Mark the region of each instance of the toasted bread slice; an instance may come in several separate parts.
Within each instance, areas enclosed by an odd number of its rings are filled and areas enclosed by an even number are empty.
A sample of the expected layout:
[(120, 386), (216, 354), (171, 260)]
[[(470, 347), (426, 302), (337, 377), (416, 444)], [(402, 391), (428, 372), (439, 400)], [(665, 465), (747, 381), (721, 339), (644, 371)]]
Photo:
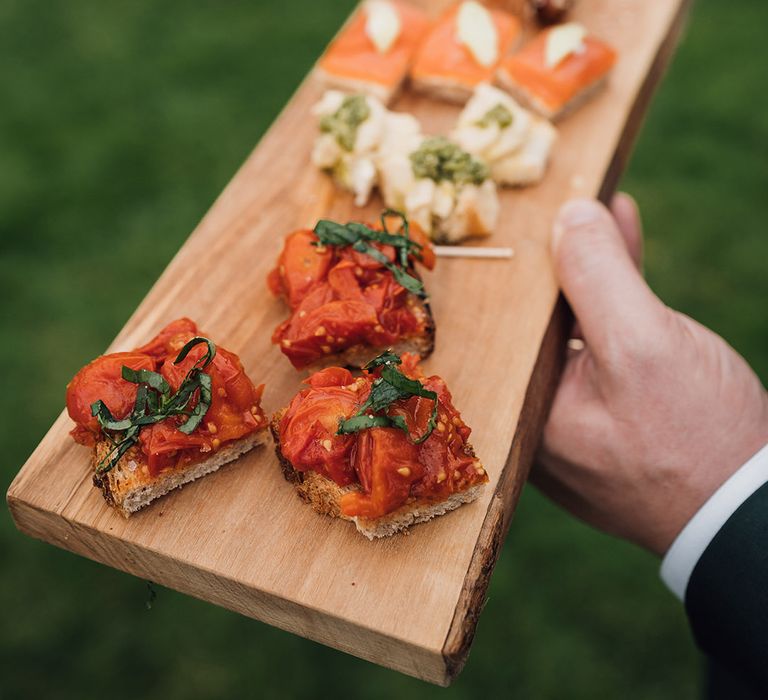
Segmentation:
[[(102, 474), (94, 473), (93, 482), (96, 487), (100, 488), (106, 501), (126, 518), (154, 500), (183, 485), (213, 472), (257, 446), (264, 444), (269, 440), (267, 426), (266, 425), (241, 439), (227, 443), (201, 461), (179, 468), (168, 468), (155, 477), (150, 474), (145, 456), (138, 447), (131, 448), (110, 471)], [(94, 466), (100, 463), (113, 447), (108, 440), (102, 439), (97, 442), (94, 451)]]
[[(354, 522), (358, 531), (370, 540), (390, 536), (407, 529), (412, 525), (428, 521), (477, 499), (484, 484), (478, 484), (452, 494), (445, 500), (433, 502), (413, 500), (394, 511), (378, 518), (348, 517), (341, 512), (339, 504), (341, 497), (347, 493), (361, 490), (359, 485), (340, 486), (333, 481), (313, 471), (301, 472), (295, 469), (282, 453), (280, 445), (280, 433), (279, 424), (286, 410), (281, 410), (275, 414), (270, 424), (276, 452), (285, 479), (293, 484), (300, 498), (312, 506), (317, 513)], [(468, 443), (467, 448), (474, 457), (473, 448)]]

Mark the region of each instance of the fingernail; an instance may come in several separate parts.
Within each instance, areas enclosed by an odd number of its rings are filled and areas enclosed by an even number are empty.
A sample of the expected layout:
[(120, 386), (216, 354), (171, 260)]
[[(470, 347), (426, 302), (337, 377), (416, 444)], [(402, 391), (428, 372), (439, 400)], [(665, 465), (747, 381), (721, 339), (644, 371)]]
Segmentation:
[(584, 199), (575, 199), (567, 202), (561, 207), (557, 217), (553, 225), (551, 242), (553, 251), (556, 251), (564, 233), (569, 229), (576, 228), (596, 222), (601, 218), (602, 212), (598, 203), (592, 200)]

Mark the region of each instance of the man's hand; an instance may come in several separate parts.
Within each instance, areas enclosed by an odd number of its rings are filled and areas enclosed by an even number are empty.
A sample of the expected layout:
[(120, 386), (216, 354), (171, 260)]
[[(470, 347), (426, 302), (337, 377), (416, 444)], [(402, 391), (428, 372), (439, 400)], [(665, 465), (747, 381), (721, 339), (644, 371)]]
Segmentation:
[(652, 293), (639, 272), (643, 236), (636, 207), (628, 195), (617, 195), (611, 212), (592, 200), (572, 200), (561, 209), (551, 237), (556, 275), (577, 319), (577, 331), (585, 347), (570, 353), (545, 431), (540, 459), (532, 475), (533, 482), (556, 502), (595, 527), (628, 539), (662, 556), (683, 527), (710, 495), (768, 440), (768, 394), (747, 364), (723, 339), (686, 316), (669, 309)]

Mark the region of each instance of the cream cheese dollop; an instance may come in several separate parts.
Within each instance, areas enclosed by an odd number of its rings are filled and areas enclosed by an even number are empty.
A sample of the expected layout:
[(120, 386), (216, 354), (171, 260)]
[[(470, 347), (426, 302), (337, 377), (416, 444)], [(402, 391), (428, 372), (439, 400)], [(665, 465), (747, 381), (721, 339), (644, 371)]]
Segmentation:
[(401, 23), (400, 16), (393, 4), (385, 0), (368, 0), (365, 5), (366, 18), (365, 27), (365, 33), (380, 54), (386, 54), (392, 47), (401, 33)]
[(458, 9), (456, 21), (457, 38), (470, 52), (476, 61), (481, 65), (487, 67), (493, 66), (499, 59), (499, 39), (497, 29), (490, 11), (474, 0), (465, 0)]
[(585, 26), (575, 22), (571, 22), (557, 26), (549, 30), (545, 48), (545, 64), (547, 68), (555, 68), (569, 55), (583, 52), (585, 48), (584, 40), (587, 34)]

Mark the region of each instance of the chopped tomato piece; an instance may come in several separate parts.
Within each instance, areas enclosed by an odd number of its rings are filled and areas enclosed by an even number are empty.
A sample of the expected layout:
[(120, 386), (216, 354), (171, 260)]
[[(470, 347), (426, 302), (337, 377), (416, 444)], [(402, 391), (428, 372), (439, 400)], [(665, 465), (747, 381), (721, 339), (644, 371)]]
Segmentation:
[(285, 295), (292, 309), (297, 305), (315, 283), (325, 278), (332, 259), (332, 252), (326, 248), (317, 246), (317, 238), (311, 230), (298, 230), (287, 237), (275, 271), (276, 275), (270, 277), (270, 287)]
[(280, 423), (281, 449), (284, 456), (299, 471), (314, 470), (342, 485), (353, 483), (355, 479), (354, 469), (350, 462), (349, 454), (354, 442), (353, 436), (337, 434), (340, 421), (352, 415), (358, 406), (358, 393), (353, 389), (325, 385), (304, 390), (297, 395), (289, 406)]
[(69, 383), (66, 392), (66, 404), (69, 415), (78, 425), (90, 432), (96, 432), (100, 430), (97, 419), (91, 415), (91, 405), (101, 399), (116, 419), (123, 419), (133, 410), (138, 385), (122, 379), (122, 367), (126, 366), (135, 370), (156, 370), (156, 360), (149, 355), (139, 352), (119, 352), (101, 356), (94, 360), (81, 369)]
[(178, 353), (185, 343), (199, 333), (197, 326), (194, 321), (187, 318), (182, 318), (172, 322), (162, 329), (158, 335), (148, 343), (138, 348), (136, 352), (147, 354), (156, 358), (165, 359), (168, 355)]
[(424, 466), (420, 463), (418, 447), (406, 439), (400, 429), (390, 428), (376, 428), (361, 432), (357, 440), (354, 464), (363, 492), (345, 494), (340, 501), (341, 510), (345, 515), (374, 518), (393, 511), (405, 503), (408, 497), (412, 483), (422, 478), (424, 473)]

